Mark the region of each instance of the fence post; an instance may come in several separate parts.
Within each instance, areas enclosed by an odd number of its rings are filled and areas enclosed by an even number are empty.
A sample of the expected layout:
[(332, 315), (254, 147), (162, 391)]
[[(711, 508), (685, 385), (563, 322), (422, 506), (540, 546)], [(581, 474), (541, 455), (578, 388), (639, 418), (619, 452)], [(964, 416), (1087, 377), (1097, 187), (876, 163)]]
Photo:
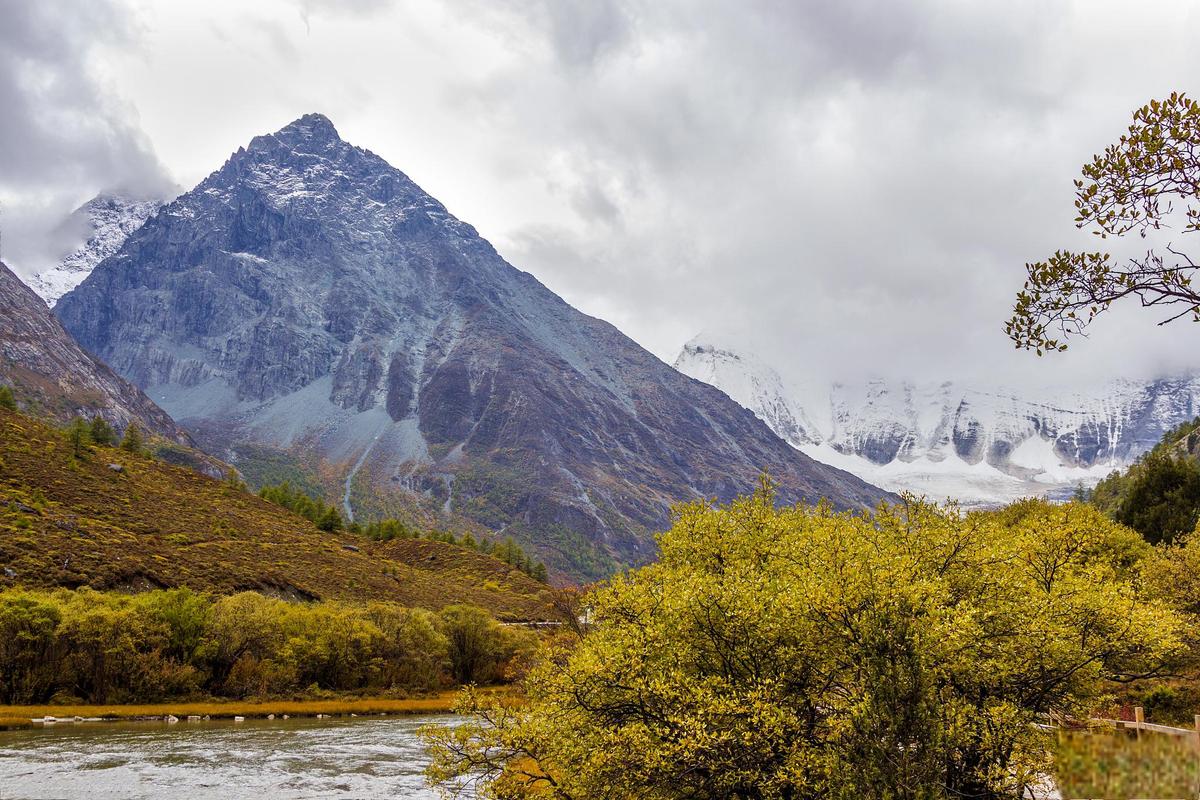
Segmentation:
[(1196, 743), (1199, 750), (1200, 748), (1200, 714), (1196, 714), (1194, 718), (1196, 733)]
[(1140, 739), (1142, 727), (1144, 722), (1144, 708), (1139, 706), (1134, 708), (1136, 738)]

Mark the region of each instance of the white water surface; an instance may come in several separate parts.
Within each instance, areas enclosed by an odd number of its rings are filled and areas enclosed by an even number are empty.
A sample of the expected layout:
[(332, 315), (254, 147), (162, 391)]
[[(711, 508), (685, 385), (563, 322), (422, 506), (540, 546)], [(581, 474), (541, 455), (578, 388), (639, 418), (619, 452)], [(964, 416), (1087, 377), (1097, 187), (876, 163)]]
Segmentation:
[(136, 800), (174, 796), (198, 800), (340, 798), (433, 800), (440, 794), (424, 782), (423, 771), (428, 761), (417, 731), (428, 724), (454, 725), (459, 718), (443, 715), (260, 721), (156, 722), (62, 724), (17, 731), (0, 731), (0, 797), (4, 800)]

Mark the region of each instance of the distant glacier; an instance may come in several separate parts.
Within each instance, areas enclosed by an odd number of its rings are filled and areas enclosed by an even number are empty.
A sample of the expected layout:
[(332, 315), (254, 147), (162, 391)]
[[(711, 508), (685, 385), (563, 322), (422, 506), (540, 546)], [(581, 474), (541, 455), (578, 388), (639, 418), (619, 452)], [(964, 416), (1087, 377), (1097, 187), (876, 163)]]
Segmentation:
[(815, 459), (850, 472), (885, 489), (910, 492), (940, 501), (952, 499), (967, 507), (996, 505), (1026, 496), (1066, 496), (1078, 485), (1091, 485), (1111, 471), (1125, 467), (1159, 440), (1165, 431), (1200, 414), (1200, 374), (1188, 374), (1150, 380), (1113, 379), (1091, 388), (1056, 387), (1032, 391), (954, 382), (922, 383), (878, 379), (816, 387), (788, 384), (777, 369), (747, 349), (701, 336), (685, 345), (674, 364), (677, 369), (722, 390), (761, 418), (789, 443)]

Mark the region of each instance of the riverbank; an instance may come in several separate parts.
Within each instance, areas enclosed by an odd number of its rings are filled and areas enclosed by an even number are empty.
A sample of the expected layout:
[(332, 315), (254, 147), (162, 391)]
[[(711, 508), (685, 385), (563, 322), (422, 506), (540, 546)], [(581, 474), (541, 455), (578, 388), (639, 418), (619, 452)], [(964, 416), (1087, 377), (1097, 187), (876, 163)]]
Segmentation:
[[(384, 698), (248, 702), (238, 701), (174, 702), (152, 704), (104, 705), (58, 705), (0, 706), (0, 728), (17, 728), (40, 724), (70, 723), (78, 720), (165, 720), (172, 716), (184, 722), (189, 716), (216, 719), (281, 717), (343, 716), (439, 714), (451, 712), (457, 692), (448, 691), (431, 696), (404, 699)], [(53, 718), (56, 723), (41, 723), (47, 717)]]

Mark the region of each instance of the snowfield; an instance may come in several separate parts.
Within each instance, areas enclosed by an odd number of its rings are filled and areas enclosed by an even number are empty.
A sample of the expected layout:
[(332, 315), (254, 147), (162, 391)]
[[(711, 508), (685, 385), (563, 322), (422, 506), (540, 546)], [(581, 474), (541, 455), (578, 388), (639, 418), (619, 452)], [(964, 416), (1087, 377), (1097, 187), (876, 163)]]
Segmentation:
[(790, 386), (775, 368), (748, 351), (699, 336), (684, 346), (674, 366), (685, 374), (718, 387), (769, 424), (782, 438), (814, 459), (845, 470), (883, 488), (898, 492), (906, 491), (940, 501), (954, 500), (965, 506), (992, 506), (1028, 496), (1064, 496), (1080, 485), (1091, 486), (1113, 470), (1124, 468), (1159, 440), (1165, 431), (1200, 414), (1200, 375), (1191, 374), (1146, 381), (1115, 379), (1093, 387), (1051, 387), (1034, 392), (991, 386), (875, 380), (827, 386)]

